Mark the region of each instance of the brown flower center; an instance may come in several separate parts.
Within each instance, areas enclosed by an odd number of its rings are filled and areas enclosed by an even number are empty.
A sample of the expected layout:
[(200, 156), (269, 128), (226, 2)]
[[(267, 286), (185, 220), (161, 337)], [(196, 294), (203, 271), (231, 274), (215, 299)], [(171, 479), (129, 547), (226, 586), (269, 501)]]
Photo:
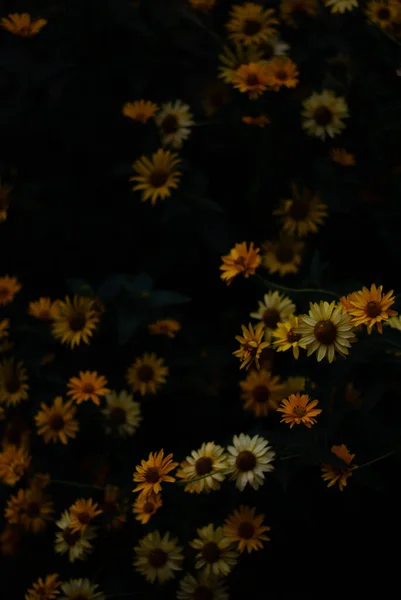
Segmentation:
[(255, 529), (253, 524), (249, 522), (243, 522), (239, 525), (238, 530), (238, 536), (244, 539), (249, 539), (253, 537), (255, 533)]
[(149, 181), (150, 185), (154, 188), (158, 188), (163, 187), (166, 183), (168, 179), (168, 174), (165, 170), (161, 169), (154, 169), (151, 173), (149, 177)]
[(300, 406), (297, 406), (293, 408), (293, 411), (296, 416), (300, 418), (306, 415), (306, 410), (305, 408)]
[(140, 380), (141, 381), (146, 383), (152, 380), (154, 376), (154, 371), (152, 367), (148, 365), (142, 365), (138, 370), (137, 375)]
[(252, 86), (258, 85), (259, 83), (259, 79), (257, 75), (252, 73), (247, 75), (247, 79), (246, 81), (247, 85)]
[(303, 199), (293, 201), (289, 211), (289, 215), (296, 221), (301, 221), (307, 218), (309, 214), (310, 210), (310, 204), (309, 200)]
[(153, 513), (154, 511), (155, 505), (151, 502), (146, 502), (143, 507), (143, 512), (149, 514)]
[(73, 332), (77, 332), (83, 330), (86, 324), (87, 319), (86, 318), (85, 314), (81, 312), (76, 312), (76, 313), (72, 315), (69, 319), (69, 324), (70, 328)]
[(50, 310), (47, 308), (42, 308), (39, 313), (38, 315), (39, 319), (44, 320), (50, 320), (51, 318)]
[(333, 322), (329, 320), (324, 320), (317, 323), (314, 328), (314, 334), (317, 340), (321, 343), (325, 345), (330, 345), (335, 341), (337, 334), (337, 329)]
[(281, 244), (277, 247), (276, 252), (276, 257), (279, 262), (284, 263), (288, 263), (292, 262), (295, 253), (292, 247), (288, 245), (282, 244)]
[(7, 391), (9, 394), (13, 394), (19, 391), (21, 387), (21, 382), (17, 372), (15, 368), (14, 368), (10, 370), (11, 371), (7, 374), (7, 378), (5, 382), (5, 387)]
[(74, 595), (74, 600), (88, 600), (88, 596), (87, 595), (79, 594), (78, 595)]
[(155, 467), (149, 467), (146, 472), (145, 476), (145, 480), (149, 483), (155, 484), (156, 483), (160, 480), (160, 475), (159, 470)]
[(267, 328), (273, 329), (276, 329), (278, 323), (280, 319), (280, 316), (278, 310), (273, 308), (269, 308), (264, 311), (264, 312), (262, 316), (262, 319)]
[(126, 423), (126, 413), (124, 409), (120, 407), (114, 407), (110, 412), (109, 419), (116, 425), (122, 425)]
[(236, 466), (239, 471), (245, 472), (253, 469), (256, 465), (256, 459), (255, 455), (251, 452), (246, 450), (247, 451), (241, 451), (238, 455), (236, 459)]
[(37, 517), (40, 513), (40, 503), (36, 501), (32, 501), (27, 503), (26, 508), (26, 513), (28, 517), (33, 518)]
[(138, 113), (137, 115), (136, 113), (135, 120), (136, 120), (143, 123), (146, 123), (148, 119), (148, 116), (144, 113)]
[(88, 382), (88, 383), (83, 384), (82, 388), (82, 392), (88, 394), (92, 394), (95, 392), (95, 388), (93, 384)]
[(242, 268), (243, 270), (246, 266), (246, 260), (244, 256), (239, 256), (234, 262), (235, 265)]
[(81, 536), (80, 532), (73, 532), (68, 528), (63, 531), (62, 536), (66, 544), (71, 547), (76, 545), (76, 544), (79, 540)]
[(88, 512), (87, 511), (83, 511), (76, 514), (77, 521), (78, 520), (82, 525), (86, 525), (90, 522), (91, 518)]
[(252, 396), (255, 402), (260, 403), (267, 403), (269, 399), (270, 395), (270, 391), (269, 390), (266, 386), (260, 385), (254, 388), (252, 392)]
[(301, 336), (300, 334), (296, 334), (292, 328), (288, 331), (287, 336), (287, 342), (290, 343), (294, 343), (298, 342), (301, 338)]
[(59, 431), (63, 429), (65, 424), (63, 416), (59, 414), (55, 414), (50, 417), (49, 422), (49, 428), (55, 431)]
[(193, 594), (193, 600), (213, 600), (214, 596), (214, 591), (209, 588), (203, 585), (199, 585)]
[(377, 13), (377, 17), (381, 20), (383, 21), (387, 21), (390, 20), (391, 14), (389, 9), (385, 7), (381, 7), (378, 11)]
[(161, 124), (161, 128), (163, 129), (166, 134), (171, 134), (177, 132), (179, 126), (177, 118), (175, 115), (170, 114), (165, 117)]
[(288, 74), (283, 70), (278, 70), (275, 75), (278, 80), (282, 81), (286, 81), (288, 78)]
[(366, 309), (366, 313), (368, 317), (372, 318), (376, 317), (381, 314), (381, 306), (379, 302), (371, 301), (367, 303)]
[(314, 119), (318, 125), (323, 126), (323, 127), (328, 125), (332, 120), (333, 116), (333, 114), (331, 110), (325, 106), (320, 106), (315, 110), (314, 115)]
[(254, 19), (246, 19), (244, 23), (242, 31), (245, 35), (250, 36), (254, 35), (260, 32), (262, 26), (260, 22)]
[(212, 470), (213, 462), (211, 458), (209, 457), (200, 457), (196, 462), (195, 467), (197, 475), (201, 476), (204, 475), (208, 474)]
[(154, 548), (156, 549), (151, 550), (148, 556), (148, 562), (151, 567), (158, 569), (158, 568), (162, 568), (166, 563), (168, 559), (168, 556), (166, 552), (159, 548)]
[(10, 290), (6, 287), (5, 286), (1, 286), (0, 289), (0, 299), (5, 299), (9, 298), (10, 294)]
[(219, 560), (221, 553), (221, 552), (218, 546), (215, 542), (207, 542), (204, 546), (202, 550), (202, 554), (205, 561), (209, 563), (213, 563)]

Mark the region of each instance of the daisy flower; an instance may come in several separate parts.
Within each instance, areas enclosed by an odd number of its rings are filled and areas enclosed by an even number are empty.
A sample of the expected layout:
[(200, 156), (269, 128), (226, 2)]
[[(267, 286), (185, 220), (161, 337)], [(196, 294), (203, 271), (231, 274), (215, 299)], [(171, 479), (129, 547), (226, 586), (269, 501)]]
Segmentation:
[(253, 362), (255, 362), (257, 368), (260, 369), (259, 359), (264, 348), (269, 346), (269, 342), (263, 342), (262, 340), (264, 336), (264, 323), (259, 323), (255, 328), (255, 330), (250, 322), (248, 328), (242, 324), (242, 331), (243, 335), (235, 338), (240, 344), (240, 348), (232, 353), (241, 360), (240, 369), (244, 368), (248, 369)]
[(232, 80), (233, 87), (243, 93), (248, 93), (249, 99), (256, 99), (265, 92), (268, 86), (267, 69), (266, 63), (261, 61), (262, 62), (253, 62), (239, 66)]
[(297, 27), (298, 23), (294, 16), (300, 15), (302, 16), (315, 17), (318, 11), (318, 7), (317, 0), (281, 0), (280, 7), (280, 15), (283, 22), (288, 25), (292, 27)]
[(79, 371), (79, 377), (71, 377), (67, 385), (70, 389), (67, 393), (78, 405), (85, 401), (91, 400), (95, 405), (100, 405), (100, 396), (105, 396), (110, 390), (106, 387), (107, 381), (105, 377), (100, 375), (95, 371), (92, 372), (88, 371)]
[(226, 25), (231, 40), (248, 45), (256, 45), (276, 34), (276, 30), (274, 26), (278, 24), (278, 20), (275, 18), (275, 9), (265, 9), (258, 4), (251, 2), (247, 2), (243, 5), (234, 5), (231, 10), (230, 15), (230, 19)]
[(354, 155), (348, 152), (343, 148), (332, 148), (330, 151), (330, 158), (336, 163), (344, 167), (353, 166), (357, 163)]
[(257, 490), (264, 481), (266, 472), (270, 472), (274, 470), (272, 463), (275, 457), (275, 453), (269, 445), (268, 441), (257, 435), (251, 437), (241, 432), (240, 436), (234, 435), (233, 440), (233, 445), (227, 448), (229, 454), (227, 474), (231, 475), (231, 479), (236, 479), (236, 487), (242, 492), (248, 483), (253, 489)]
[(263, 548), (263, 541), (270, 541), (270, 538), (264, 533), (270, 530), (270, 527), (263, 525), (264, 515), (255, 515), (256, 508), (241, 505), (239, 510), (235, 510), (233, 514), (226, 519), (223, 529), (224, 534), (231, 543), (237, 543), (237, 548), (238, 552), (243, 553), (246, 549), (248, 553)]
[(31, 458), (24, 447), (18, 447), (11, 444), (3, 446), (3, 449), (0, 453), (0, 481), (6, 485), (13, 486), (20, 480), (29, 466)]
[(184, 490), (193, 493), (206, 493), (220, 488), (221, 484), (225, 477), (225, 473), (227, 466), (227, 456), (223, 447), (217, 445), (213, 442), (202, 443), (201, 449), (191, 451), (191, 456), (187, 456), (185, 460), (179, 465), (176, 476), (186, 482)]
[(181, 570), (183, 558), (182, 551), (183, 548), (177, 544), (177, 538), (171, 538), (168, 532), (161, 536), (159, 531), (153, 531), (144, 537), (139, 541), (139, 545), (134, 548), (135, 554), (135, 558), (133, 564), (138, 572), (145, 576), (148, 581), (153, 582), (157, 579), (158, 583), (163, 583), (175, 577), (175, 572)]
[(173, 319), (162, 319), (148, 325), (148, 330), (151, 335), (166, 335), (167, 337), (174, 338), (179, 330), (180, 331), (181, 327), (180, 323)]
[(151, 518), (163, 504), (161, 494), (150, 494), (146, 497), (142, 498), (139, 496), (136, 500), (133, 505), (133, 512), (136, 516), (135, 515), (135, 519), (139, 521), (144, 525), (148, 523)]
[(88, 579), (79, 578), (81, 579), (70, 579), (69, 582), (66, 582), (60, 587), (64, 595), (58, 599), (60, 600), (106, 600), (106, 596), (102, 592), (98, 591), (98, 585), (93, 583)]
[(171, 191), (177, 188), (180, 180), (181, 174), (177, 167), (181, 162), (176, 153), (172, 153), (161, 148), (157, 152), (153, 154), (151, 160), (144, 155), (133, 164), (133, 170), (138, 174), (129, 178), (129, 181), (134, 181), (133, 191), (141, 191), (141, 201), (145, 202), (150, 199), (152, 205), (155, 205), (158, 199), (163, 200), (171, 195)]
[(301, 343), (301, 334), (295, 332), (295, 330), (299, 328), (300, 324), (298, 316), (291, 315), (288, 320), (282, 323), (281, 322), (277, 324), (277, 329), (273, 333), (273, 337), (274, 339), (272, 343), (274, 345), (277, 352), (288, 351), (286, 350), (292, 349), (294, 358), (299, 359), (299, 348), (307, 348), (304, 342)]
[(145, 124), (153, 117), (154, 117), (159, 108), (158, 106), (150, 101), (142, 100), (137, 101), (125, 103), (122, 110), (123, 115), (131, 119), (139, 122)]
[(46, 321), (50, 321), (56, 316), (57, 312), (57, 301), (53, 301), (48, 297), (42, 297), (38, 300), (29, 303), (28, 314), (38, 319)]
[(229, 600), (228, 588), (227, 585), (216, 576), (207, 576), (202, 572), (195, 577), (190, 574), (185, 575), (180, 582), (177, 594), (177, 600), (194, 600), (198, 599), (211, 600)]
[(57, 314), (53, 317), (52, 332), (54, 338), (60, 340), (62, 344), (68, 344), (72, 349), (82, 343), (89, 344), (90, 340), (97, 326), (99, 319), (99, 314), (94, 307), (94, 300), (86, 297), (75, 295), (72, 300), (67, 296), (64, 301), (57, 301)]
[(178, 149), (182, 147), (183, 143), (191, 134), (191, 128), (194, 124), (193, 116), (188, 105), (179, 100), (173, 102), (169, 102), (161, 105), (160, 110), (155, 118), (155, 122), (160, 131), (163, 145), (170, 145), (174, 148)]
[(271, 341), (273, 331), (277, 328), (278, 323), (286, 321), (293, 314), (296, 309), (295, 305), (290, 298), (284, 296), (279, 291), (270, 291), (264, 295), (263, 301), (258, 301), (259, 307), (256, 312), (249, 313), (251, 317), (262, 321), (265, 329), (265, 340), (269, 342)]
[(341, 132), (346, 126), (342, 120), (349, 117), (348, 105), (343, 97), (337, 97), (332, 91), (324, 89), (322, 93), (315, 92), (303, 102), (303, 127), (309, 135), (317, 137), (324, 141), (327, 135), (333, 137)]
[(72, 531), (72, 518), (69, 511), (64, 511), (60, 520), (56, 522), (57, 527), (62, 530), (56, 533), (55, 548), (56, 553), (61, 554), (68, 553), (70, 563), (74, 562), (76, 560), (84, 560), (88, 554), (92, 551), (92, 546), (91, 541), (95, 536), (93, 528), (89, 526), (82, 530), (76, 531)]
[(279, 91), (282, 87), (293, 88), (297, 86), (299, 82), (299, 72), (296, 64), (290, 59), (286, 57), (275, 57), (266, 65), (265, 74), (268, 85), (275, 91)]
[(128, 369), (126, 377), (128, 382), (132, 387), (134, 392), (137, 391), (143, 396), (147, 394), (156, 394), (161, 385), (165, 384), (169, 370), (164, 364), (164, 358), (158, 358), (155, 353), (146, 353), (137, 359)]
[(251, 370), (246, 379), (240, 382), (240, 386), (242, 391), (241, 398), (245, 400), (244, 409), (253, 412), (256, 417), (266, 417), (270, 411), (276, 410), (279, 402), (282, 398), (284, 393), (284, 386), (280, 381), (278, 376), (274, 376), (268, 371), (262, 369), (259, 371)]
[(341, 492), (347, 484), (348, 478), (352, 476), (352, 471), (357, 468), (357, 465), (350, 465), (356, 454), (351, 454), (345, 444), (331, 446), (331, 451), (335, 456), (344, 462), (344, 467), (336, 467), (326, 464), (322, 466), (322, 479), (329, 482), (327, 487), (331, 487), (337, 483)]
[(59, 575), (56, 573), (53, 574), (47, 575), (44, 579), (40, 578), (34, 583), (33, 582), (32, 586), (25, 595), (25, 600), (53, 600), (60, 592), (58, 588), (63, 584), (58, 580)]
[(39, 435), (43, 435), (46, 444), (52, 441), (55, 443), (59, 441), (63, 444), (67, 444), (69, 438), (75, 438), (76, 434), (79, 429), (79, 422), (74, 418), (76, 414), (76, 409), (71, 400), (64, 403), (61, 396), (57, 396), (51, 406), (41, 403), (41, 410), (36, 414), (35, 419), (37, 429)]
[(365, 13), (369, 21), (383, 29), (389, 29), (397, 21), (399, 9), (395, 4), (386, 0), (373, 0), (368, 2)]
[(0, 403), (4, 403), (8, 406), (15, 406), (28, 399), (28, 393), (29, 385), (26, 383), (28, 378), (26, 369), (24, 367), (22, 361), (16, 362), (14, 358), (4, 359), (0, 364)]
[(101, 411), (106, 420), (106, 432), (109, 433), (115, 431), (122, 437), (132, 436), (136, 431), (142, 419), (140, 404), (134, 401), (132, 395), (123, 390), (119, 393), (113, 391), (105, 395), (106, 407)]
[(17, 14), (19, 13), (13, 13), (1, 19), (0, 27), (19, 37), (31, 37), (39, 33), (42, 28), (49, 22), (45, 19), (41, 18), (34, 19), (27, 13)]
[(224, 47), (224, 52), (218, 56), (221, 64), (219, 68), (219, 78), (223, 80), (226, 84), (232, 84), (234, 78), (238, 70), (242, 65), (246, 65), (250, 63), (258, 63), (263, 57), (263, 52), (254, 46), (245, 46), (235, 41), (233, 50), (227, 46)]
[(151, 493), (157, 494), (161, 492), (161, 482), (174, 482), (175, 478), (168, 474), (178, 466), (178, 462), (172, 462), (173, 454), (169, 454), (164, 458), (164, 451), (162, 448), (157, 454), (150, 453), (148, 460), (142, 460), (140, 465), (136, 466), (136, 471), (133, 475), (133, 481), (139, 484), (132, 490), (135, 492), (139, 491), (142, 498), (146, 497)]
[(191, 547), (195, 548), (198, 552), (196, 556), (195, 569), (201, 569), (206, 577), (213, 575), (217, 577), (226, 576), (236, 564), (238, 555), (232, 548), (231, 543), (224, 535), (222, 527), (214, 528), (213, 524), (210, 524), (205, 527), (197, 529), (198, 538), (196, 538), (189, 543)]
[(353, 9), (358, 7), (358, 0), (325, 0), (325, 6), (331, 8), (331, 13), (339, 13), (343, 14), (347, 11), (352, 11)]
[(21, 290), (22, 286), (18, 281), (16, 277), (11, 277), (6, 275), (1, 277), (0, 278), (0, 306), (8, 304), (13, 301), (15, 294)]
[(314, 233), (318, 231), (318, 226), (323, 224), (324, 220), (327, 216), (327, 205), (321, 202), (320, 198), (308, 189), (304, 187), (301, 192), (295, 185), (292, 185), (292, 199), (281, 201), (280, 207), (272, 213), (281, 217), (283, 232), (292, 235), (297, 235), (300, 237), (305, 237), (310, 233)]
[(254, 247), (253, 241), (247, 249), (247, 242), (242, 243), (237, 243), (234, 248), (231, 249), (229, 254), (221, 257), (223, 262), (219, 269), (224, 272), (220, 274), (221, 280), (226, 281), (229, 286), (233, 280), (237, 275), (242, 274), (247, 278), (255, 273), (261, 262), (261, 259), (259, 255), (260, 249)]
[(69, 511), (71, 518), (70, 528), (72, 532), (84, 530), (92, 521), (98, 515), (102, 514), (102, 510), (98, 507), (100, 506), (90, 498), (88, 499), (80, 498), (70, 507)]
[(389, 308), (395, 303), (394, 291), (390, 290), (387, 294), (382, 294), (383, 286), (376, 287), (376, 285), (372, 284), (370, 290), (364, 286), (361, 291), (355, 292), (348, 297), (350, 306), (347, 312), (351, 317), (351, 323), (357, 326), (365, 324), (369, 335), (373, 328), (376, 324), (378, 332), (383, 333), (382, 321), (387, 321), (389, 317), (397, 316), (397, 312)]
[(48, 495), (44, 494), (42, 489), (38, 487), (24, 489), (20, 488), (16, 495), (10, 497), (5, 510), (5, 518), (11, 524), (20, 526), (27, 531), (34, 533), (39, 533), (45, 530), (48, 523), (52, 521), (53, 513), (53, 503)]
[(323, 411), (315, 407), (319, 404), (318, 400), (311, 400), (308, 395), (296, 393), (289, 396), (288, 399), (283, 399), (280, 406), (276, 411), (283, 413), (282, 422), (289, 424), (291, 429), (296, 424), (304, 424), (307, 428), (311, 428), (312, 425), (316, 423), (315, 417)]

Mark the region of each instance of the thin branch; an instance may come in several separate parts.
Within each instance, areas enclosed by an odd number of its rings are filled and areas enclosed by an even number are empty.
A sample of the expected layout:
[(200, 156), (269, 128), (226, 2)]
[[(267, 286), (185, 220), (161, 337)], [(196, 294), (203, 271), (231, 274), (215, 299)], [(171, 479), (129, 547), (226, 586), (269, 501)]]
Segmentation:
[(285, 292), (294, 293), (319, 293), (332, 296), (333, 297), (339, 299), (340, 295), (332, 291), (318, 288), (299, 288), (299, 289), (287, 287), (270, 281), (266, 279), (259, 275), (256, 275), (267, 287), (280, 290)]

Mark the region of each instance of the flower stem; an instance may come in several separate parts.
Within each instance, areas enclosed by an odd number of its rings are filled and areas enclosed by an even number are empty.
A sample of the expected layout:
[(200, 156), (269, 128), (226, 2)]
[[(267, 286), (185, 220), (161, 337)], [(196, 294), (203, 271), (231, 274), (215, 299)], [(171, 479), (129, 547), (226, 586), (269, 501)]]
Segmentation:
[(338, 299), (340, 298), (340, 295), (332, 291), (318, 288), (299, 288), (299, 289), (287, 287), (270, 281), (264, 278), (259, 275), (256, 275), (267, 287), (280, 290), (285, 292), (294, 293), (320, 293), (331, 296)]
[(387, 453), (361, 465), (358, 465), (358, 469), (365, 467), (380, 461), (396, 453), (400, 449), (395, 449)]

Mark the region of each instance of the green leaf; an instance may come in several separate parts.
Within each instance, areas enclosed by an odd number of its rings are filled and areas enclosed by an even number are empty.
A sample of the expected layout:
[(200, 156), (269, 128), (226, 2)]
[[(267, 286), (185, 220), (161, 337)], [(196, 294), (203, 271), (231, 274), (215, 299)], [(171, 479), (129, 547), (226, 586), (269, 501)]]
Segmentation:
[(119, 313), (117, 322), (118, 340), (119, 344), (123, 345), (129, 341), (138, 329), (142, 321), (142, 314), (134, 314), (124, 310)]
[(159, 290), (151, 293), (149, 302), (150, 306), (156, 307), (160, 307), (175, 304), (181, 304), (186, 303), (191, 301), (191, 298), (182, 294), (172, 291), (163, 290)]
[(92, 294), (93, 292), (92, 286), (86, 281), (82, 279), (78, 278), (70, 278), (66, 280), (66, 285), (69, 291), (75, 294), (81, 294), (83, 295), (88, 294)]
[(146, 293), (151, 291), (153, 287), (153, 280), (151, 276), (145, 273), (140, 273), (133, 277), (131, 276), (127, 277), (123, 284), (124, 289), (135, 297), (140, 297), (144, 292)]

